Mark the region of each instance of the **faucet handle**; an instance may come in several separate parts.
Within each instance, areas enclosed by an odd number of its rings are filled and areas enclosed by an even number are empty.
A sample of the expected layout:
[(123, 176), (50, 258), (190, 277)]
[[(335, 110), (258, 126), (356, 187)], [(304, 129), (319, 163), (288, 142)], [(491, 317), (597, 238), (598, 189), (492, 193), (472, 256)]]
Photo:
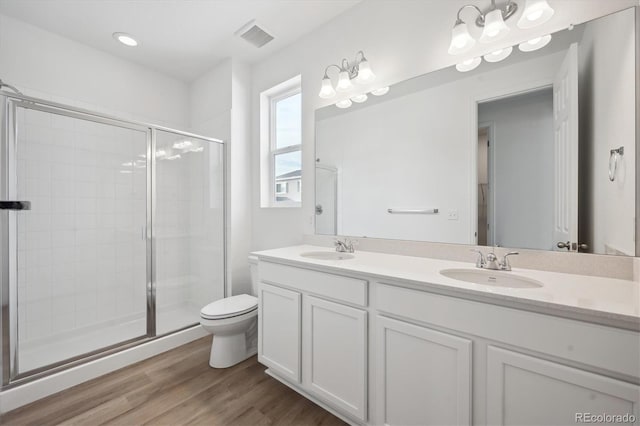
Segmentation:
[(512, 251), (514, 252), (509, 252), (504, 255), (502, 261), (500, 265), (500, 269), (507, 271), (511, 271), (511, 266), (508, 260), (508, 256), (519, 255), (519, 252), (518, 252)]
[(476, 267), (480, 268), (484, 268), (486, 265), (486, 261), (484, 255), (481, 250), (477, 249), (470, 249), (470, 251), (478, 254), (478, 256), (476, 262)]

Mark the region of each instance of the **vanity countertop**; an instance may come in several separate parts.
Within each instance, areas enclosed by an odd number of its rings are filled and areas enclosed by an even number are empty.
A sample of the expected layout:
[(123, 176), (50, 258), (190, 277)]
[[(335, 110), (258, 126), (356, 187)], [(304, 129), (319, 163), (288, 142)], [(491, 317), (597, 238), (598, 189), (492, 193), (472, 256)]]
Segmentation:
[(456, 268), (475, 269), (474, 262), (463, 262), (362, 251), (356, 251), (354, 258), (341, 260), (320, 260), (300, 256), (304, 252), (323, 251), (332, 252), (331, 248), (308, 245), (302, 245), (255, 252), (259, 259), (299, 266), (305, 266), (337, 273), (366, 275), (395, 282), (404, 282), (415, 288), (421, 288), (440, 293), (510, 307), (586, 321), (611, 326), (640, 331), (640, 283), (626, 280), (516, 268), (509, 272), (495, 271), (501, 274), (516, 274), (544, 283), (542, 288), (508, 288), (464, 282), (441, 275), (440, 270)]

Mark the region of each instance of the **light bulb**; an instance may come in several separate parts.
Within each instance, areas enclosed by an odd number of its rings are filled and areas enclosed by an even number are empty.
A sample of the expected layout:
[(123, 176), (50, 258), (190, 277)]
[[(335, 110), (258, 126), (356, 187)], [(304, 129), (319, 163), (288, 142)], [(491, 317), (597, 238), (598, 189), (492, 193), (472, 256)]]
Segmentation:
[(512, 47), (508, 47), (503, 49), (499, 49), (488, 54), (484, 56), (484, 59), (488, 62), (493, 63), (501, 61), (505, 59), (512, 53), (513, 49)]
[(120, 32), (116, 32), (112, 34), (113, 38), (120, 42), (121, 43), (129, 47), (136, 47), (138, 44), (137, 40), (136, 40), (130, 35), (126, 33)]
[(532, 28), (545, 23), (554, 15), (555, 11), (549, 5), (546, 0), (526, 0), (525, 8), (517, 24), (519, 28), (524, 29)]
[(361, 94), (351, 97), (352, 102), (361, 103), (365, 102), (368, 98), (369, 97), (365, 94)]
[(484, 29), (480, 38), (480, 42), (486, 43), (493, 42), (502, 39), (510, 30), (508, 26), (505, 23), (500, 9), (495, 9), (485, 14)]
[(449, 48), (448, 53), (452, 55), (457, 55), (465, 53), (471, 49), (475, 45), (476, 41), (470, 34), (468, 30), (467, 24), (462, 21), (457, 21), (452, 30), (451, 44)]
[(544, 36), (535, 38), (526, 42), (524, 42), (519, 45), (519, 49), (523, 52), (531, 52), (540, 49), (544, 47), (551, 41), (552, 37), (551, 35), (546, 35)]
[(349, 74), (346, 70), (339, 72), (338, 82), (336, 88), (336, 90), (340, 92), (344, 92), (350, 90), (353, 86), (350, 79)]
[(371, 94), (375, 96), (382, 96), (389, 92), (389, 87), (387, 86), (388, 87), (384, 87), (376, 89), (371, 91)]
[(356, 82), (363, 84), (367, 84), (373, 82), (375, 79), (375, 75), (372, 70), (367, 60), (363, 59), (358, 66), (358, 74), (356, 78)]
[(334, 104), (339, 108), (344, 109), (348, 108), (352, 106), (352, 104), (351, 100), (347, 99), (339, 101)]
[(472, 58), (464, 61), (456, 65), (456, 69), (461, 72), (467, 72), (472, 70), (476, 68), (480, 65), (482, 60), (481, 57), (475, 57), (477, 58)]
[(321, 88), (318, 96), (324, 99), (328, 99), (334, 97), (336, 93), (335, 89), (334, 89), (330, 79), (327, 75), (324, 79), (323, 77)]

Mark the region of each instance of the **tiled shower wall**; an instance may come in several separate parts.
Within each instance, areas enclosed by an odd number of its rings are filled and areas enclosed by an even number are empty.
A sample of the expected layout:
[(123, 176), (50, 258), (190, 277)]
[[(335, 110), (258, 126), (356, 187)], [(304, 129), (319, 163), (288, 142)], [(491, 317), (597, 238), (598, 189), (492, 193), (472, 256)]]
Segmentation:
[[(130, 323), (128, 334), (123, 339), (145, 334), (146, 300), (146, 243), (144, 237), (146, 221), (146, 133), (40, 111), (18, 108), (18, 199), (32, 201), (32, 210), (18, 213), (18, 290), (19, 340), (24, 347), (74, 335), (81, 329), (94, 330), (103, 326)], [(224, 296), (223, 147), (218, 144), (158, 131), (156, 158), (156, 219), (155, 223), (158, 333), (162, 334), (198, 322), (200, 307)], [(185, 141), (193, 145), (182, 149), (174, 148)]]
[(146, 133), (39, 111), (18, 108), (18, 199), (32, 201), (32, 210), (18, 213), (18, 289), (19, 337), (21, 344), (46, 337), (50, 338), (85, 327), (144, 316), (146, 299), (146, 246), (143, 235), (146, 218), (146, 170), (145, 165)]

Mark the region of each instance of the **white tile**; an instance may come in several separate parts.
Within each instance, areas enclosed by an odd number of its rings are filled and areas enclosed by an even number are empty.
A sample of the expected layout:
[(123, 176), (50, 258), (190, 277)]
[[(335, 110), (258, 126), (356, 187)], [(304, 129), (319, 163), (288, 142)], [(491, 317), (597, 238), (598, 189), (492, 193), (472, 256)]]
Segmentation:
[(60, 163), (52, 162), (51, 169), (51, 175), (53, 180), (66, 180), (73, 181), (75, 177), (75, 169), (72, 165), (64, 163)]

